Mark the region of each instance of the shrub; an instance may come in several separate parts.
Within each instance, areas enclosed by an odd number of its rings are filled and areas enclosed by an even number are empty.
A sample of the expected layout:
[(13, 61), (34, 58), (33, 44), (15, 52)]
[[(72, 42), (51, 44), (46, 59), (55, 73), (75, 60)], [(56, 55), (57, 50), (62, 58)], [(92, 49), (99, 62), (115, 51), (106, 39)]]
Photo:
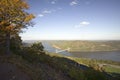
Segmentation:
[(44, 48), (41, 42), (37, 43), (33, 43), (31, 46), (31, 48), (35, 50), (44, 51)]

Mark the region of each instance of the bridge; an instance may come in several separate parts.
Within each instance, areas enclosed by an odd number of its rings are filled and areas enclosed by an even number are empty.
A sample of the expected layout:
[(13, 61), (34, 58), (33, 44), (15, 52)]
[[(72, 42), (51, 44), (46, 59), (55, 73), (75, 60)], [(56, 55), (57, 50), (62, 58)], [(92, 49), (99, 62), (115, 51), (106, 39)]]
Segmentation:
[(66, 51), (70, 51), (70, 48), (69, 48), (62, 50), (57, 50), (57, 48), (55, 52), (58, 53)]

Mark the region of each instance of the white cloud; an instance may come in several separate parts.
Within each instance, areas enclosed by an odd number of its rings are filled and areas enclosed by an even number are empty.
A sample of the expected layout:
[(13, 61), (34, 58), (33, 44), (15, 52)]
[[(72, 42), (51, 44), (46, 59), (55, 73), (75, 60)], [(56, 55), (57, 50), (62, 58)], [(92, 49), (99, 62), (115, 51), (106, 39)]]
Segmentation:
[(59, 7), (56, 9), (52, 9), (48, 10), (50, 9), (45, 9), (42, 11), (41, 12), (38, 16), (39, 17), (43, 17), (47, 15), (55, 12), (59, 10), (63, 10), (61, 9), (63, 8)]
[(42, 14), (37, 15), (40, 17), (44, 17), (44, 15)]
[(53, 0), (52, 2), (51, 0), (51, 4), (56, 4), (57, 0)]
[(77, 25), (74, 27), (77, 28), (90, 25), (90, 22), (86, 21), (83, 21), (81, 22)]
[(45, 14), (49, 14), (53, 12), (49, 10), (45, 10), (41, 13)]
[(80, 22), (80, 25), (86, 25), (84, 26), (91, 24), (89, 23), (91, 22), (84, 21)]
[(73, 6), (78, 4), (79, 3), (75, 0), (69, 3), (71, 4), (69, 5)]
[(37, 16), (39, 17), (43, 17), (47, 15), (48, 14), (52, 14), (50, 13), (57, 11), (55, 10), (44, 10)]

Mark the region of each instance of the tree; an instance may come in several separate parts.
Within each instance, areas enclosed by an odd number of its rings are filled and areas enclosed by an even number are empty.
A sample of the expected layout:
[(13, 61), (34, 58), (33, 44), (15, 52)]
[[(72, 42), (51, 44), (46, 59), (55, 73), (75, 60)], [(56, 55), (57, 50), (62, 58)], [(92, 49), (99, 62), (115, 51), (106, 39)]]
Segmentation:
[(22, 47), (22, 42), (21, 38), (17, 33), (16, 35), (13, 35), (15, 36), (10, 39), (10, 49), (11, 51), (16, 53), (17, 52), (21, 51)]
[(32, 48), (35, 50), (44, 51), (44, 47), (41, 42), (37, 42), (39, 43), (34, 43), (31, 45), (31, 49)]
[(23, 28), (26, 28), (32, 25), (31, 19), (32, 20), (34, 18), (33, 14), (29, 14), (26, 10), (30, 8), (29, 7), (27, 3), (23, 0), (0, 0), (0, 33), (1, 31), (3, 36), (4, 34), (6, 41), (5, 40), (6, 46), (6, 53), (9, 54), (10, 52), (10, 43), (11, 35), (17, 34), (21, 32)]

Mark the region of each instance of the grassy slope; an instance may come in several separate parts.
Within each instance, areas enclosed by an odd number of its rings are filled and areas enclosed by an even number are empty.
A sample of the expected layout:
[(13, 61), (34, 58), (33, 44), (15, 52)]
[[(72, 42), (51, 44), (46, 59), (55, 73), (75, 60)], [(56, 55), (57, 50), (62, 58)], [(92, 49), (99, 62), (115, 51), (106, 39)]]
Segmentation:
[[(106, 72), (113, 77), (115, 77), (119, 80), (120, 78), (120, 62), (109, 61), (105, 60), (98, 60), (92, 59), (80, 58), (76, 58), (68, 57), (71, 59), (81, 64), (85, 64), (84, 65), (93, 67), (95, 69), (99, 69), (100, 68)], [(99, 66), (99, 67), (98, 68), (98, 66)]]
[(119, 50), (120, 52), (120, 41), (81, 41), (77, 40), (79, 41), (50, 41), (51, 44), (56, 46), (62, 49), (65, 49), (70, 48), (70, 51), (76, 52), (77, 51), (115, 51)]
[[(94, 68), (96, 70), (100, 70), (98, 71), (103, 70), (112, 76), (118, 79), (119, 80), (120, 78), (119, 79), (120, 75), (120, 62), (111, 61), (109, 60), (99, 60), (93, 59), (81, 58), (67, 57), (65, 57), (76, 62), (80, 64), (82, 64), (86, 66)], [(49, 55), (54, 56), (61, 56), (63, 55), (52, 53)]]
[[(21, 54), (17, 55), (13, 54), (10, 56), (9, 57), (3, 56), (0, 58), (0, 63), (11, 63), (15, 65), (22, 71), (29, 75), (29, 77), (33, 80), (106, 80), (106, 76), (105, 73), (101, 72), (103, 70), (99, 68), (100, 67), (95, 64), (98, 62), (91, 60), (77, 58), (65, 57), (58, 55), (53, 54), (49, 55), (47, 54), (43, 54), (35, 55), (37, 54), (26, 53), (25, 55)], [(114, 79), (111, 77), (110, 76), (110, 80), (119, 80), (118, 76), (117, 75)], [(115, 65), (120, 65), (118, 64), (117, 64)]]
[(12, 54), (11, 56), (7, 57), (3, 56), (0, 58), (0, 62), (3, 63), (5, 62), (14, 64), (15, 65), (22, 71), (29, 75), (32, 80), (106, 80), (106, 77), (104, 73), (102, 72), (99, 71), (101, 70), (91, 68), (87, 66), (80, 64), (73, 60), (69, 58), (61, 56), (51, 55), (44, 54), (36, 55), (31, 54), (27, 53), (26, 55), (20, 55), (22, 54), (16, 55)]
[(21, 56), (15, 55), (13, 55), (9, 57), (2, 56), (0, 60), (0, 63), (11, 63), (17, 66), (20, 70), (24, 72), (28, 75), (30, 75), (28, 76), (32, 79), (30, 80), (68, 80), (66, 79), (71, 80), (66, 76), (62, 75), (62, 73), (58, 71), (58, 72), (53, 68), (46, 63), (41, 62), (39, 63), (38, 63), (35, 61), (30, 62), (24, 58), (24, 60)]

